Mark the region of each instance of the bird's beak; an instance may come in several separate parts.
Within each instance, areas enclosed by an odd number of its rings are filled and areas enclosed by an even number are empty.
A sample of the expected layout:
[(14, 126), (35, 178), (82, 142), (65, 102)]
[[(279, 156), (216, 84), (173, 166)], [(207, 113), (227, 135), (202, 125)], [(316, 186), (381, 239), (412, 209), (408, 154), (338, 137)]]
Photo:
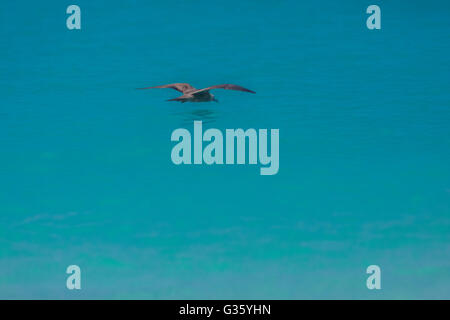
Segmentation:
[(212, 100), (218, 103), (220, 103), (218, 102), (220, 101), (215, 98)]

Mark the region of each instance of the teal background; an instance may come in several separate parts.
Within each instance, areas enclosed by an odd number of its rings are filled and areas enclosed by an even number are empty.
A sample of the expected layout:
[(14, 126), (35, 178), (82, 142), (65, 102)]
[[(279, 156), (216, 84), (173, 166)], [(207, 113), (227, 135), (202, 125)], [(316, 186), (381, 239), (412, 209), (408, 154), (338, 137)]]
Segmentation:
[[(255, 1), (79, 1), (0, 1), (0, 298), (175, 299), (315, 299), (419, 299), (450, 298), (450, 85), (450, 25), (448, 1)], [(170, 159), (172, 130), (183, 126), (191, 131), (193, 119), (203, 120), (204, 128), (280, 128), (280, 170), (276, 176), (259, 176), (259, 165), (236, 166), (174, 166)], [(185, 81), (199, 88), (222, 83), (235, 83), (254, 90), (257, 94), (220, 90), (213, 92), (221, 103), (181, 104), (164, 101), (179, 94), (172, 89), (141, 91), (134, 88)], [(78, 264), (82, 271), (82, 291), (66, 290), (67, 265)], [(382, 30), (367, 30), (365, 9), (373, 3), (381, 6)], [(382, 269), (382, 290), (367, 290), (365, 269), (375, 263)], [(81, 6), (82, 30), (66, 29), (66, 7), (72, 3)]]

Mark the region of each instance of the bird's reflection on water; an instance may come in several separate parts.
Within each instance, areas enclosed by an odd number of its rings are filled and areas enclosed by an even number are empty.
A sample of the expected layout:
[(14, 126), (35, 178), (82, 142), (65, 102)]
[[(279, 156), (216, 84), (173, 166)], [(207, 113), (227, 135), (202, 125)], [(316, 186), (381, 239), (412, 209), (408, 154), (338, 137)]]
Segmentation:
[(193, 123), (193, 121), (200, 120), (204, 123), (212, 123), (216, 121), (217, 119), (218, 114), (216, 111), (209, 109), (193, 109), (195, 110), (190, 110), (178, 112), (174, 112), (173, 114), (181, 117), (182, 123), (184, 125)]

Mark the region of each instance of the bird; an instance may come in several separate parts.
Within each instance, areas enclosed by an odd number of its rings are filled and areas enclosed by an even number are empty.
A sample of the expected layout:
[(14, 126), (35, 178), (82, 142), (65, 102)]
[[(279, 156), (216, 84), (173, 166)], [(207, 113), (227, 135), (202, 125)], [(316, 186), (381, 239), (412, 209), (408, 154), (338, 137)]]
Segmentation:
[(212, 101), (219, 102), (214, 95), (210, 93), (210, 90), (215, 89), (220, 89), (235, 90), (247, 92), (254, 94), (256, 92), (234, 84), (226, 84), (216, 85), (201, 89), (197, 89), (187, 83), (174, 83), (170, 84), (148, 87), (142, 88), (137, 88), (141, 90), (159, 88), (171, 88), (176, 90), (184, 94), (176, 98), (167, 100), (168, 101), (178, 101), (182, 103), (189, 102), (207, 102)]

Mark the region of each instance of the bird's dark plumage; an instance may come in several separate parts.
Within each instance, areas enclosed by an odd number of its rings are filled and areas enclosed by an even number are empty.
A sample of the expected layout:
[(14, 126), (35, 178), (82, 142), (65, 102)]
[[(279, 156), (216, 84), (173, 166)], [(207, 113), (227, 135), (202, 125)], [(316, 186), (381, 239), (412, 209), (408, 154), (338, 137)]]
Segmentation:
[(168, 101), (193, 102), (200, 102), (217, 101), (214, 97), (209, 91), (213, 89), (221, 89), (242, 91), (252, 93), (256, 93), (253, 91), (245, 88), (238, 85), (230, 84), (224, 84), (212, 86), (205, 88), (201, 89), (197, 89), (187, 83), (175, 83), (171, 84), (142, 88), (138, 88), (141, 89), (166, 88), (172, 88), (184, 94), (179, 97), (173, 99), (169, 99)]

